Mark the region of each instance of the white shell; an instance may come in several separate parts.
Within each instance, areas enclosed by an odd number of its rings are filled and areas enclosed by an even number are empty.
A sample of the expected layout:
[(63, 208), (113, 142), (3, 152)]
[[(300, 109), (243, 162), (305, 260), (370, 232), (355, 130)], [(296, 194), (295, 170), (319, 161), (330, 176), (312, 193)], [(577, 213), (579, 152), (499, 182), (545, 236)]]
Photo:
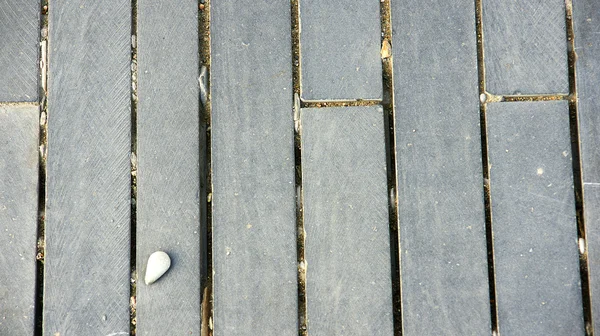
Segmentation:
[(158, 251), (151, 254), (148, 260), (146, 269), (145, 280), (145, 284), (148, 285), (153, 283), (157, 280), (164, 274), (165, 274), (170, 267), (171, 263), (170, 256), (169, 258), (168, 254), (162, 251)]

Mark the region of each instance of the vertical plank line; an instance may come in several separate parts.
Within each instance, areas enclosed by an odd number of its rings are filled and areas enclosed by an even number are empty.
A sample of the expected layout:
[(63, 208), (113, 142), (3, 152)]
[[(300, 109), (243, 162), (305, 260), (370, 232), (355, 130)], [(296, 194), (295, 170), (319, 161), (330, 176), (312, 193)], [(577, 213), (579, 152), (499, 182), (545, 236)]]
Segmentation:
[(496, 298), (496, 288), (494, 262), (494, 252), (493, 225), (491, 207), (490, 172), (488, 153), (487, 122), (486, 109), (487, 100), (489, 96), (486, 91), (484, 52), (484, 40), (482, 18), (482, 0), (475, 0), (475, 6), (477, 42), (477, 56), (480, 102), (480, 120), (483, 182), (486, 237), (488, 261), (488, 272), (489, 292), (492, 335), (500, 335), (498, 319), (498, 310)]
[(40, 153), (38, 164), (38, 207), (36, 259), (36, 274), (34, 322), (34, 336), (43, 336), (43, 314), (44, 280), (45, 231), (46, 193), (46, 178), (47, 174), (46, 167), (47, 131), (47, 81), (48, 57), (47, 59), (48, 43), (48, 0), (42, 0), (40, 4), (41, 8), (40, 17), (40, 48), (39, 52), (40, 64), (40, 69), (38, 91), (40, 115), (39, 132), (39, 145)]
[(213, 324), (213, 270), (212, 247), (212, 170), (211, 114), (210, 85), (210, 67), (211, 63), (210, 36), (210, 0), (198, 0), (198, 35), (199, 41), (198, 45), (199, 61), (200, 109), (199, 142), (201, 147), (200, 160), (200, 199), (205, 201), (204, 212), (200, 214), (201, 230), (203, 237), (200, 241), (201, 245), (200, 271), (204, 273), (201, 277), (201, 286), (202, 290), (201, 297), (201, 336), (212, 336)]
[(568, 63), (569, 90), (570, 94), (569, 107), (569, 112), (573, 174), (576, 213), (576, 217), (578, 228), (578, 245), (585, 248), (578, 248), (579, 253), (582, 300), (582, 305), (586, 335), (590, 336), (594, 336), (592, 311), (591, 306), (591, 296), (588, 259), (587, 252), (586, 226), (584, 212), (584, 198), (583, 179), (581, 155), (581, 141), (580, 137), (576, 74), (576, 60), (577, 58), (575, 49), (572, 0), (566, 0), (565, 5), (566, 35), (567, 41)]
[(138, 275), (136, 267), (137, 259), (136, 237), (137, 227), (137, 126), (137, 103), (138, 101), (137, 88), (137, 0), (131, 0), (131, 95), (131, 187), (130, 191), (131, 195), (130, 236), (130, 272), (131, 276), (130, 287), (130, 332), (132, 336), (135, 336), (137, 331), (136, 315), (137, 285)]
[(307, 336), (307, 302), (306, 293), (307, 265), (305, 259), (305, 234), (303, 208), (302, 171), (301, 125), (300, 110), (303, 106), (300, 100), (301, 92), (300, 33), (300, 0), (291, 0), (291, 24), (292, 58), (293, 62), (292, 67), (292, 77), (294, 100), (293, 110), (294, 118), (294, 148), (295, 170), (296, 204), (297, 253), (298, 273), (298, 336)]
[(384, 111), (384, 120), (386, 148), (388, 190), (389, 200), (388, 204), (389, 208), (390, 252), (392, 297), (393, 321), (394, 335), (398, 336), (402, 335), (402, 298), (401, 263), (399, 229), (398, 206), (397, 201), (398, 197), (396, 157), (395, 123), (394, 96), (393, 67), (393, 60), (391, 48), (392, 38), (391, 11), (390, 0), (381, 0), (380, 5), (381, 31), (382, 32), (381, 45), (383, 98), (381, 103)]

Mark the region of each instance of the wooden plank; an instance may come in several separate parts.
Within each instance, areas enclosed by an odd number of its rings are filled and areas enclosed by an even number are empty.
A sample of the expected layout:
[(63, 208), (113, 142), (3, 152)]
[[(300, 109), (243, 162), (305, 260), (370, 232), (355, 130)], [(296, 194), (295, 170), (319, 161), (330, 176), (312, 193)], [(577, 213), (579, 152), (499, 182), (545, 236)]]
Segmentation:
[(482, 18), (484, 35), (485, 65), (487, 91), (493, 94), (505, 95), (522, 94), (569, 94), (565, 9), (565, 0), (524, 0), (506, 1), (492, 0), (482, 2), (483, 11)]
[(35, 319), (34, 314), (36, 275), (37, 205), (38, 187), (38, 137), (39, 129), (38, 116), (39, 106), (0, 106), (0, 177), (0, 254), (0, 334), (7, 334), (33, 335)]
[(350, 332), (354, 335), (393, 335), (393, 318), (387, 182), (383, 110), (379, 107), (346, 107), (339, 108), (303, 109), (301, 113), (302, 129), (302, 166), (304, 226), (306, 231), (305, 258), (307, 265), (306, 295), (307, 299), (308, 333), (316, 335), (343, 335)]
[(38, 100), (39, 51), (40, 19), (40, 0), (26, 1), (0, 0), (0, 101), (19, 101), (34, 102)]
[(493, 229), (497, 301), (500, 333), (508, 335), (584, 335), (583, 317), (573, 185), (568, 103), (564, 101), (549, 102), (526, 102), (490, 104), (487, 111)]
[(382, 70), (380, 54), (381, 41), (380, 2), (376, 0), (364, 1), (338, 1), (300, 0), (300, 17), (301, 31), (300, 35), (301, 61), (301, 95), (304, 100), (343, 100), (366, 99), (382, 99)]
[(233, 2), (214, 2), (211, 7), (211, 26), (212, 168), (213, 188), (212, 203), (214, 327), (215, 336), (230, 334), (243, 335), (297, 335), (297, 281), (294, 161), (294, 148), (291, 35), (289, 2), (242, 0)]
[(592, 308), (593, 326), (596, 331), (600, 330), (600, 211), (600, 193), (598, 188), (600, 184), (600, 154), (598, 150), (600, 146), (600, 115), (598, 111), (600, 104), (598, 100), (600, 93), (600, 87), (597, 82), (600, 75), (600, 2), (592, 0), (573, 0), (573, 20), (575, 40), (575, 48), (577, 55), (577, 64), (576, 71), (581, 157), (584, 186), (584, 218), (586, 225), (589, 271), (592, 300)]
[(403, 1), (391, 1), (394, 39), (395, 118), (399, 224), (400, 229), (403, 335), (488, 335), (491, 329), (482, 176), (476, 41), (473, 1), (465, 0), (450, 2), (428, 0), (419, 2)]
[(138, 278), (142, 279), (145, 273), (148, 256), (159, 249), (170, 254), (173, 267), (157, 282), (148, 286), (140, 280), (137, 285), (137, 333), (141, 335), (200, 335), (200, 263), (200, 237), (199, 142), (198, 33), (197, 0), (186, 0), (176, 2), (156, 3), (142, 2), (138, 3), (138, 67), (137, 156), (138, 162), (137, 185), (137, 232), (136, 237)]
[(78, 5), (62, 0), (52, 1), (52, 9), (49, 13), (49, 73), (47, 190), (45, 278), (43, 327), (44, 335), (115, 335), (129, 332), (130, 242), (130, 133), (131, 126), (130, 101), (131, 2), (123, 0), (103, 0)]

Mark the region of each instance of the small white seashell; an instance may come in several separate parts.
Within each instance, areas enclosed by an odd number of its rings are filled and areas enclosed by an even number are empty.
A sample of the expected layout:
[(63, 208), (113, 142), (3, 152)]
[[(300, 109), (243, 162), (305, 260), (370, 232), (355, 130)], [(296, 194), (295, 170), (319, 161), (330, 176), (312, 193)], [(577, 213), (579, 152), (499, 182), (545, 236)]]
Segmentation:
[(148, 260), (146, 269), (145, 280), (145, 284), (149, 285), (153, 283), (157, 280), (164, 274), (165, 274), (170, 267), (171, 263), (170, 256), (169, 258), (168, 254), (162, 251), (158, 251), (151, 254)]

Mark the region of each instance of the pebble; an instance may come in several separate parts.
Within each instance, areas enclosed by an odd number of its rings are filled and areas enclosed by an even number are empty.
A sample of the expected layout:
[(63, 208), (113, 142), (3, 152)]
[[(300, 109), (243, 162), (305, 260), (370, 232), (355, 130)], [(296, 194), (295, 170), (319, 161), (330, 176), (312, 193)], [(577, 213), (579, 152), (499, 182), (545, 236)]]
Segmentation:
[(162, 251), (158, 251), (151, 254), (148, 260), (146, 269), (145, 280), (145, 284), (149, 285), (153, 283), (158, 280), (161, 276), (165, 274), (170, 267), (171, 263), (170, 256), (169, 258), (168, 254)]

